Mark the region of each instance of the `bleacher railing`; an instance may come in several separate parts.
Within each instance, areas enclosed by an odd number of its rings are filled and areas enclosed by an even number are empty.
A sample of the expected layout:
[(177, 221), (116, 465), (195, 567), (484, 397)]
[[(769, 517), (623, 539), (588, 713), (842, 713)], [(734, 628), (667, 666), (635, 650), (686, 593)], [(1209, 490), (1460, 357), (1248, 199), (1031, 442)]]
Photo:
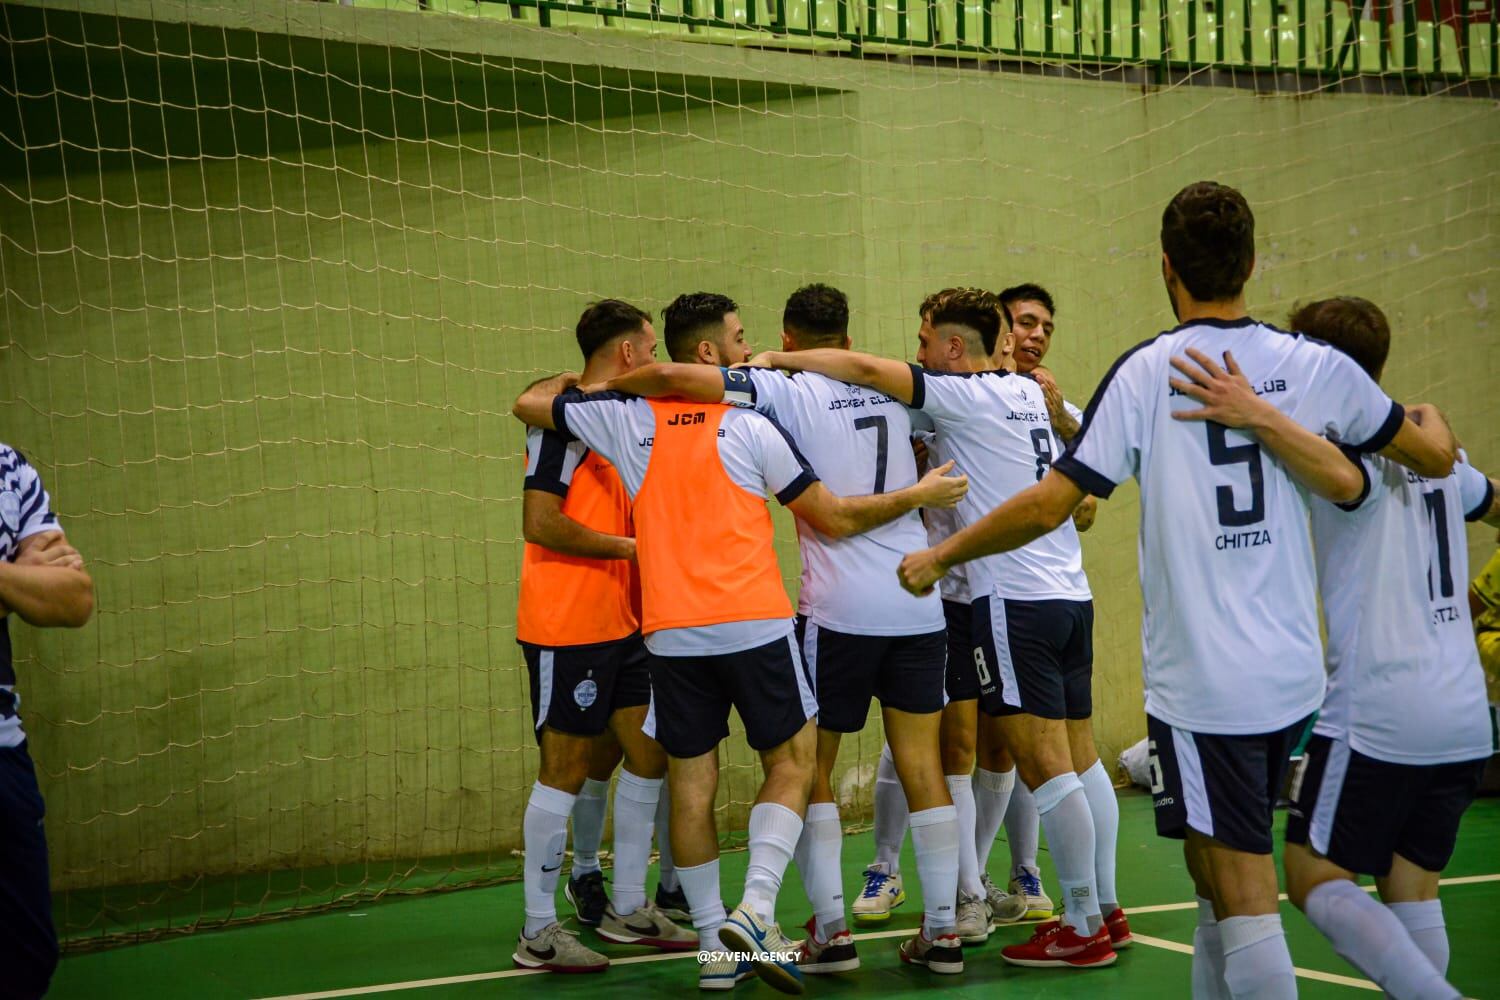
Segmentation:
[(1210, 68), (1240, 71), (1292, 71), (1336, 76), (1385, 75), (1462, 79), (1500, 76), (1500, 35), (1495, 0), (1370, 0), (1364, 4), (1333, 0), (502, 0), (480, 0), (482, 6), (508, 7), (510, 16), (547, 26), (598, 28), (681, 35), (701, 41), (877, 54), (1036, 60), (1091, 66), (1150, 65), (1181, 69)]

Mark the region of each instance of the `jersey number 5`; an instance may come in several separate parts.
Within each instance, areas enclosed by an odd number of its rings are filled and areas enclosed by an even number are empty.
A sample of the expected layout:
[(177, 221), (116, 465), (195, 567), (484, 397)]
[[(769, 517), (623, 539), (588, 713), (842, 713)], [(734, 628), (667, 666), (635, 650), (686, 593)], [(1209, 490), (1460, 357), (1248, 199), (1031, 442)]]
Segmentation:
[(1216, 466), (1246, 464), (1251, 490), (1250, 506), (1243, 510), (1236, 507), (1234, 487), (1221, 485), (1215, 489), (1220, 525), (1228, 527), (1236, 527), (1259, 523), (1265, 516), (1264, 478), (1260, 445), (1256, 441), (1233, 446), (1228, 443), (1226, 426), (1211, 421), (1205, 424), (1210, 462)]

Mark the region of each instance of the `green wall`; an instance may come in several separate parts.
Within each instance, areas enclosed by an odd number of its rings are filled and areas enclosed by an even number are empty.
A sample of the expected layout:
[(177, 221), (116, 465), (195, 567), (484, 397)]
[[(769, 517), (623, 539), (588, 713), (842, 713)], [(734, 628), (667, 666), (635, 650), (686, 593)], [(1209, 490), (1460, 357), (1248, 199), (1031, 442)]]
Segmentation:
[[(1280, 322), (1294, 300), (1338, 292), (1368, 295), (1386, 307), (1397, 333), (1388, 382), (1398, 396), (1441, 404), (1479, 465), (1500, 466), (1500, 432), (1493, 418), (1500, 135), (1490, 103), (1464, 99), (1268, 95), (1199, 86), (1147, 92), (1126, 85), (546, 31), (493, 22), (264, 0), (221, 7), (120, 2), (54, 5), (193, 20), (195, 27), (6, 6), (10, 62), (0, 73), (0, 258), (4, 435), (39, 467), (98, 584), (98, 617), (82, 632), (48, 634), (13, 625), (25, 714), (46, 794), (59, 888), (179, 880), (231, 872), (367, 863), (345, 888), (399, 881), (380, 859), (466, 857), (465, 868), (510, 871), (536, 760), (513, 621), (520, 536), (521, 429), (506, 413), (518, 389), (542, 373), (578, 364), (570, 325), (591, 298), (617, 294), (658, 310), (678, 291), (716, 288), (739, 298), (755, 346), (774, 347), (783, 296), (805, 280), (831, 280), (851, 293), (858, 346), (908, 357), (921, 295), (944, 284), (1043, 281), (1060, 303), (1052, 367), (1080, 405), (1118, 352), (1173, 323), (1158, 276), (1159, 209), (1184, 182), (1209, 177), (1240, 186), (1258, 212), (1260, 265), (1249, 292), (1254, 312)], [(1107, 760), (1141, 735), (1134, 486), (1104, 505), (1084, 548), (1098, 603), (1098, 734)], [(759, 774), (742, 745), (727, 752), (721, 828), (739, 830)], [(876, 728), (848, 742), (843, 766), (872, 763), (881, 739)], [(130, 923), (138, 896), (114, 893), (115, 921)], [(282, 893), (261, 887), (240, 896), (254, 909)], [(868, 817), (866, 786), (845, 821)]]

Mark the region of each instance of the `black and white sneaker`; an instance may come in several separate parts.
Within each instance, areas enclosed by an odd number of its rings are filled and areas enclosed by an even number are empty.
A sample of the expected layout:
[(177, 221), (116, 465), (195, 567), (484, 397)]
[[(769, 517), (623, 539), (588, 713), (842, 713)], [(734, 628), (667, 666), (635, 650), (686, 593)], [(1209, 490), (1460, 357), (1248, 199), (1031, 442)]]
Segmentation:
[(859, 968), (860, 962), (852, 934), (846, 929), (833, 934), (827, 942), (817, 941), (815, 918), (809, 918), (805, 926), (807, 936), (799, 946), (797, 965), (802, 972), (808, 974), (826, 974), (852, 971)]
[(654, 905), (661, 914), (672, 920), (686, 922), (691, 919), (690, 908), (683, 890), (680, 885), (676, 890), (669, 891), (659, 884), (655, 894)]
[(565, 897), (573, 905), (579, 924), (590, 927), (598, 927), (603, 919), (606, 908), (610, 905), (610, 900), (604, 888), (604, 878), (601, 871), (592, 871), (577, 877), (570, 877), (565, 887)]

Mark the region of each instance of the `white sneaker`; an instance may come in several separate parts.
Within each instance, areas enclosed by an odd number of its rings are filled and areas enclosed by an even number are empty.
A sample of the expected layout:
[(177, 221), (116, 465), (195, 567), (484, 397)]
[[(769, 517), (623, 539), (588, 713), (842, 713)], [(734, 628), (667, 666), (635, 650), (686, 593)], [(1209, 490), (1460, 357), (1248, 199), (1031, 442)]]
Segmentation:
[(955, 915), (955, 930), (963, 944), (983, 944), (988, 940), (990, 929), (989, 914), (985, 900), (979, 896), (959, 890)]
[(890, 919), (892, 909), (906, 901), (901, 875), (887, 873), (882, 866), (872, 865), (865, 870), (863, 890), (852, 906), (852, 912), (855, 922), (863, 924), (882, 923)]
[(1009, 885), (1010, 893), (1023, 895), (1027, 903), (1027, 909), (1023, 919), (1030, 920), (1043, 920), (1050, 919), (1055, 911), (1053, 901), (1045, 894), (1038, 874), (1029, 869), (1022, 868), (1014, 873)]
[(616, 943), (645, 945), (667, 951), (688, 951), (697, 949), (699, 940), (697, 933), (674, 923), (649, 902), (623, 917), (616, 913), (613, 903), (607, 904), (597, 933), (602, 939)]
[(527, 938), (524, 933), (519, 935), (513, 961), (517, 967), (567, 973), (604, 972), (610, 963), (605, 956), (586, 947), (579, 941), (576, 933), (563, 928), (560, 923), (554, 922), (546, 927), (534, 938)]
[(740, 982), (752, 976), (755, 971), (748, 960), (737, 961), (731, 958), (727, 952), (715, 952), (710, 955), (709, 960), (700, 966), (699, 990), (722, 991), (731, 990)]
[(1000, 889), (993, 882), (987, 872), (982, 877), (982, 884), (986, 894), (986, 901), (989, 907), (992, 925), (1011, 924), (1024, 919), (1029, 905), (1024, 895), (1010, 893)]
[(756, 973), (766, 984), (783, 993), (800, 994), (804, 991), (802, 973), (797, 964), (800, 947), (787, 940), (776, 923), (768, 923), (746, 903), (741, 902), (726, 919), (719, 929), (719, 939), (726, 948), (732, 951), (749, 954)]

